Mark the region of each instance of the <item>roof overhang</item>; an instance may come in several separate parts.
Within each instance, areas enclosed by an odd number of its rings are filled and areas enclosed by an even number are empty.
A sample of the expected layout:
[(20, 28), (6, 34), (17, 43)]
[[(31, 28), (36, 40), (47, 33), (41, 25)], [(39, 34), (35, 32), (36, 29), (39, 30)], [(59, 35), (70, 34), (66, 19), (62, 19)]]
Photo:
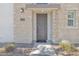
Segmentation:
[(60, 4), (55, 4), (57, 3), (49, 4), (51, 3), (47, 4), (40, 4), (42, 3), (38, 4), (27, 3), (26, 6), (26, 8), (60, 8)]

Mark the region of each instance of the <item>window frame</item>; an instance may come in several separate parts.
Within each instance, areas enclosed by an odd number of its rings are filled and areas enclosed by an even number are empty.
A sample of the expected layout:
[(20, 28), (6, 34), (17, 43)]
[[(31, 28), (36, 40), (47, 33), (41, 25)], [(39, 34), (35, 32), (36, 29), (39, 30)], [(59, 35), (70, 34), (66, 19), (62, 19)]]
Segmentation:
[[(67, 26), (70, 27), (76, 27), (76, 10), (68, 10), (67, 14)], [(73, 15), (69, 18), (69, 13), (73, 13), (72, 12), (75, 14)], [(68, 22), (71, 21), (72, 19), (73, 25), (69, 25), (69, 23)]]

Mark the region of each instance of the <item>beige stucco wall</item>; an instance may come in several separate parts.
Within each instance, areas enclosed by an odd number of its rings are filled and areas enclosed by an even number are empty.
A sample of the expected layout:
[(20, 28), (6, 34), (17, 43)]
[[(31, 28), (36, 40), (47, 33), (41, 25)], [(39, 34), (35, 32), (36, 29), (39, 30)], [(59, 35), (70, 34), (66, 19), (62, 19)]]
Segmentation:
[[(59, 9), (57, 13), (58, 13), (57, 19), (58, 17), (57, 21), (58, 21), (57, 25), (58, 24), (57, 28), (58, 26), (57, 32), (56, 36), (57, 34), (57, 41), (59, 41), (63, 39), (68, 40), (69, 40), (74, 43), (79, 43), (79, 4), (61, 4), (61, 8)], [(67, 11), (70, 10), (76, 10), (76, 26), (74, 27), (68, 27), (67, 22), (68, 18), (67, 20)]]
[[(14, 26), (15, 24), (14, 29), (15, 27), (14, 32), (14, 39), (16, 43), (32, 43), (32, 11), (25, 9), (25, 5), (26, 4), (15, 4), (14, 9), (15, 9), (14, 12), (15, 12), (14, 15), (15, 15), (14, 20)], [(20, 8), (24, 8), (25, 10), (24, 13), (22, 13), (20, 12)], [(25, 18), (25, 21), (21, 21), (20, 18)]]
[[(50, 29), (52, 29), (50, 34), (51, 34), (52, 37), (51, 38), (55, 43), (60, 41), (61, 40), (65, 39), (66, 40), (70, 40), (70, 41), (75, 43), (79, 43), (79, 23), (78, 25), (79, 21), (79, 5), (78, 7), (79, 4), (61, 4), (60, 8), (56, 9), (52, 9), (50, 10), (49, 8), (49, 11), (52, 11), (50, 12), (51, 18), (50, 19), (52, 20), (51, 25), (52, 28)], [(33, 37), (32, 33), (33, 35), (33, 31), (35, 31), (33, 28), (33, 26), (34, 14), (35, 10), (34, 13), (32, 9), (29, 9), (25, 8), (25, 5), (26, 4), (14, 4), (14, 29), (15, 27), (14, 32), (14, 39), (16, 43), (32, 43), (32, 40), (34, 40)], [(67, 24), (67, 10), (76, 10), (76, 27), (68, 27)], [(24, 10), (26, 11), (22, 14), (21, 12), (20, 14), (20, 8), (22, 7), (26, 9)], [(23, 17), (25, 18), (25, 21), (21, 21), (20, 18)]]

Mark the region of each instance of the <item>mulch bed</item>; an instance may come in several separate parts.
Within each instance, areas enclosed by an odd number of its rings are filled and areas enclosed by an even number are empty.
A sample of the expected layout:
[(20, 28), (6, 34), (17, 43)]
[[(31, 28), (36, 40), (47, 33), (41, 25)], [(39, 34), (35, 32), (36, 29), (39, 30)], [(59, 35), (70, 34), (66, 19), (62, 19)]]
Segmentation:
[[(4, 53), (0, 53), (0, 56), (29, 56), (29, 53), (32, 51), (36, 50), (36, 48), (15, 48), (15, 50), (11, 52)], [(56, 49), (56, 51), (58, 56), (79, 56), (79, 51), (69, 52), (61, 51), (61, 49), (57, 51)], [(57, 47), (53, 46), (54, 47), (57, 49), (59, 49)]]
[(6, 52), (0, 53), (0, 56), (29, 56), (29, 53), (32, 51), (37, 50), (34, 48), (16, 48), (15, 50), (11, 52), (7, 52), (6, 54)]
[(63, 52), (59, 53), (59, 55), (66, 56), (79, 56), (79, 51), (75, 52)]

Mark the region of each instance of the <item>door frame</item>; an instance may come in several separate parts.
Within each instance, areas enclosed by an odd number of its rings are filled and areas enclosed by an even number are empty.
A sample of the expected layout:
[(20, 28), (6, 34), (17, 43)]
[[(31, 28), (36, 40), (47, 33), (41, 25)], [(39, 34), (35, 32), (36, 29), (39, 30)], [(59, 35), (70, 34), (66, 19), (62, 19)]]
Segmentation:
[[(51, 24), (52, 20), (52, 18), (51, 20), (52, 16), (50, 12), (46, 12), (45, 14), (47, 14), (47, 42), (45, 43), (51, 43), (48, 41), (52, 40), (52, 34), (51, 36), (52, 32), (51, 34), (52, 28), (52, 22)], [(34, 44), (38, 42), (36, 42), (37, 38), (37, 23), (36, 14), (39, 14), (37, 13), (41, 14), (40, 13), (43, 14), (45, 13), (41, 12), (34, 12), (33, 15), (33, 42)]]

